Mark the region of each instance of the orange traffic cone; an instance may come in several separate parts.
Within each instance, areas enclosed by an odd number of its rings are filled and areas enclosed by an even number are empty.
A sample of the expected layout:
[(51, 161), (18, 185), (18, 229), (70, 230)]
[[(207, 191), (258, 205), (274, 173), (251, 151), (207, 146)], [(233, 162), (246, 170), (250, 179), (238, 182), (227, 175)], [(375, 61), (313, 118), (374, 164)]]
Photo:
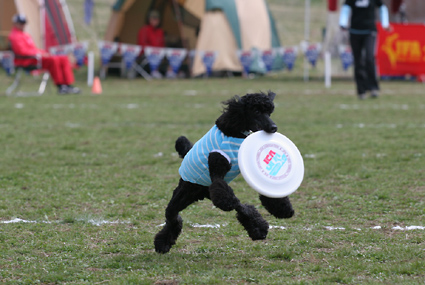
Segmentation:
[(102, 92), (102, 88), (100, 80), (98, 76), (97, 75), (94, 79), (92, 87), (92, 94), (101, 94)]

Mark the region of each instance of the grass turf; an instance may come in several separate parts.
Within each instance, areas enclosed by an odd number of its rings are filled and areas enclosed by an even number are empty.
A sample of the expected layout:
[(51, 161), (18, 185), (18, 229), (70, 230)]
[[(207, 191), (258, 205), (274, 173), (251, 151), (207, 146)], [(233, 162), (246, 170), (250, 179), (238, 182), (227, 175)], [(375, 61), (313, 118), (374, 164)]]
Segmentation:
[[(21, 98), (0, 97), (0, 143), (2, 150), (0, 157), (0, 282), (11, 284), (56, 283), (170, 284), (177, 283), (190, 284), (257, 283), (261, 284), (396, 283), (413, 284), (425, 281), (424, 230), (398, 230), (393, 227), (424, 226), (425, 206), (424, 152), (423, 147), (425, 128), (423, 85), (405, 82), (383, 82), (381, 99), (360, 101), (355, 98), (353, 82), (335, 81), (331, 89), (326, 89), (320, 81), (303, 82), (295, 77), (278, 75), (249, 80), (239, 79), (207, 79), (172, 81), (154, 81), (109, 79), (102, 82), (104, 91), (103, 95), (90, 95), (88, 88), (79, 96), (58, 96), (53, 91), (41, 97)], [(221, 110), (220, 102), (236, 94), (269, 89), (276, 92), (276, 111), (272, 116), (280, 130), (297, 145), (304, 157), (306, 171), (302, 187), (291, 196), (296, 215), (290, 220), (278, 220), (270, 216), (260, 205), (257, 195), (239, 176), (231, 185), (241, 200), (255, 205), (272, 226), (266, 241), (252, 242), (236, 220), (234, 212), (226, 213), (214, 208), (208, 199), (193, 205), (182, 213), (184, 224), (183, 232), (169, 254), (159, 255), (153, 251), (153, 237), (164, 221), (164, 210), (177, 183), (180, 160), (173, 149), (175, 138), (184, 134), (195, 142), (211, 127)], [(4, 223), (18, 217), (28, 222)], [(11, 80), (0, 77), (3, 86)]]

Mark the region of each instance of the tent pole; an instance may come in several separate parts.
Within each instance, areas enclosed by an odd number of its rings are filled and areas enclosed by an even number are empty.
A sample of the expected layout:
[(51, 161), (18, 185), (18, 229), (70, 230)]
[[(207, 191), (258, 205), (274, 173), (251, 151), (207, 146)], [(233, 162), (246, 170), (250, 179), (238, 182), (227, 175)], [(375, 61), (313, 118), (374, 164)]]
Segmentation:
[(175, 12), (178, 25), (180, 36), (182, 40), (182, 42), (183, 48), (188, 49), (189, 49), (186, 42), (184, 41), (183, 34), (182, 20), (180, 12), (177, 1), (176, 0), (172, 0), (173, 5)]
[(45, 23), (45, 9), (44, 0), (39, 0), (39, 10), (40, 20), (41, 38), (41, 49), (46, 49), (46, 42)]
[(72, 42), (76, 42), (77, 41), (76, 37), (75, 30), (70, 12), (67, 4), (65, 0), (61, 0), (60, 3), (62, 7), (63, 13), (64, 11), (65, 18), (67, 22), (69, 31), (71, 35), (71, 40)]
[[(307, 45), (309, 44), (310, 26), (310, 0), (305, 0), (305, 20), (304, 35), (304, 39)], [(304, 81), (309, 81), (309, 67), (307, 58), (304, 55)]]

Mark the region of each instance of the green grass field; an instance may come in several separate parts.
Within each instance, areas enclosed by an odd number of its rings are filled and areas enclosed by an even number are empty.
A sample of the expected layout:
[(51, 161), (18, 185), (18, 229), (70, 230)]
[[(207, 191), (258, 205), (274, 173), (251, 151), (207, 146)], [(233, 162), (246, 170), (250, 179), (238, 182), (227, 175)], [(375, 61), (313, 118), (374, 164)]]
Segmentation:
[[(423, 284), (425, 280), (425, 153), (424, 149), (425, 127), (425, 85), (412, 82), (382, 82), (382, 97), (376, 100), (358, 101), (354, 94), (354, 83), (348, 80), (336, 80), (328, 90), (320, 79), (322, 67), (311, 71), (312, 81), (303, 82), (300, 61), (292, 74), (284, 73), (248, 80), (239, 78), (160, 81), (128, 80), (110, 77), (102, 81), (103, 95), (91, 95), (85, 84), (85, 69), (76, 72), (77, 84), (85, 91), (79, 96), (58, 96), (50, 82), (47, 94), (40, 97), (17, 98), (4, 96), (4, 91), (11, 81), (2, 71), (0, 77), (0, 284), (360, 284)], [(290, 220), (276, 220), (261, 206), (256, 193), (240, 176), (230, 184), (241, 201), (255, 205), (272, 226), (266, 240), (253, 242), (236, 219), (234, 212), (223, 212), (213, 207), (209, 199), (194, 204), (181, 213), (184, 223), (183, 231), (175, 246), (165, 256), (154, 252), (153, 239), (164, 220), (164, 210), (177, 183), (180, 160), (174, 152), (174, 140), (183, 134), (195, 142), (209, 129), (221, 112), (221, 102), (233, 96), (262, 90), (276, 92), (276, 109), (272, 117), (281, 131), (296, 144), (304, 157), (305, 175), (302, 186), (290, 196), (296, 213)], [(269, 0), (283, 45), (297, 45), (303, 38), (304, 0)], [(103, 38), (113, 0), (97, 1), (92, 27), (83, 25), (82, 0), (67, 0), (79, 40), (90, 40), (90, 50), (96, 50), (96, 41)], [(326, 18), (325, 0), (312, 0), (311, 41), (320, 41)], [(27, 78), (25, 89), (36, 88), (35, 83)]]
[[(0, 96), (0, 146), (0, 283), (11, 284), (178, 284), (327, 284), (332, 283), (355, 284), (422, 284), (425, 280), (425, 194), (424, 153), (425, 116), (424, 85), (408, 82), (383, 82), (381, 99), (358, 101), (354, 95), (354, 84), (349, 81), (337, 81), (327, 90), (321, 81), (302, 82), (299, 77), (285, 74), (247, 80), (238, 78), (170, 81), (156, 81), (109, 79), (102, 82), (104, 91), (102, 95), (91, 95), (88, 88), (79, 96), (57, 96), (53, 87), (42, 97), (16, 98)], [(279, 220), (271, 217), (260, 204), (256, 192), (247, 185), (241, 176), (230, 184), (242, 202), (254, 204), (273, 227), (266, 240), (253, 242), (236, 219), (234, 212), (223, 212), (213, 207), (208, 199), (183, 210), (184, 229), (177, 243), (167, 255), (155, 254), (152, 239), (164, 221), (164, 211), (179, 178), (178, 171), (180, 160), (173, 149), (175, 140), (180, 134), (196, 141), (209, 129), (221, 112), (220, 102), (236, 94), (269, 89), (277, 93), (275, 112), (272, 116), (281, 131), (297, 145), (304, 157), (305, 175), (302, 185), (291, 197), (296, 213), (291, 220)], [(2, 76), (0, 82), (5, 87), (12, 79)], [(423, 227), (418, 229), (405, 228), (412, 226)]]

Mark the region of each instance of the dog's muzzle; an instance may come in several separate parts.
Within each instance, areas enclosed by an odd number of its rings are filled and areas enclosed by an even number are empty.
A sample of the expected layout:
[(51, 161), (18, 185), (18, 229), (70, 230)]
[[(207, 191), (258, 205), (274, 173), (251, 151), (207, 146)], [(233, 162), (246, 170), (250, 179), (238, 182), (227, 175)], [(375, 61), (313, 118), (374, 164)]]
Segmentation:
[(271, 124), (267, 126), (268, 127), (263, 130), (266, 131), (268, 133), (273, 133), (277, 132), (277, 128), (278, 129), (276, 124), (274, 123)]

